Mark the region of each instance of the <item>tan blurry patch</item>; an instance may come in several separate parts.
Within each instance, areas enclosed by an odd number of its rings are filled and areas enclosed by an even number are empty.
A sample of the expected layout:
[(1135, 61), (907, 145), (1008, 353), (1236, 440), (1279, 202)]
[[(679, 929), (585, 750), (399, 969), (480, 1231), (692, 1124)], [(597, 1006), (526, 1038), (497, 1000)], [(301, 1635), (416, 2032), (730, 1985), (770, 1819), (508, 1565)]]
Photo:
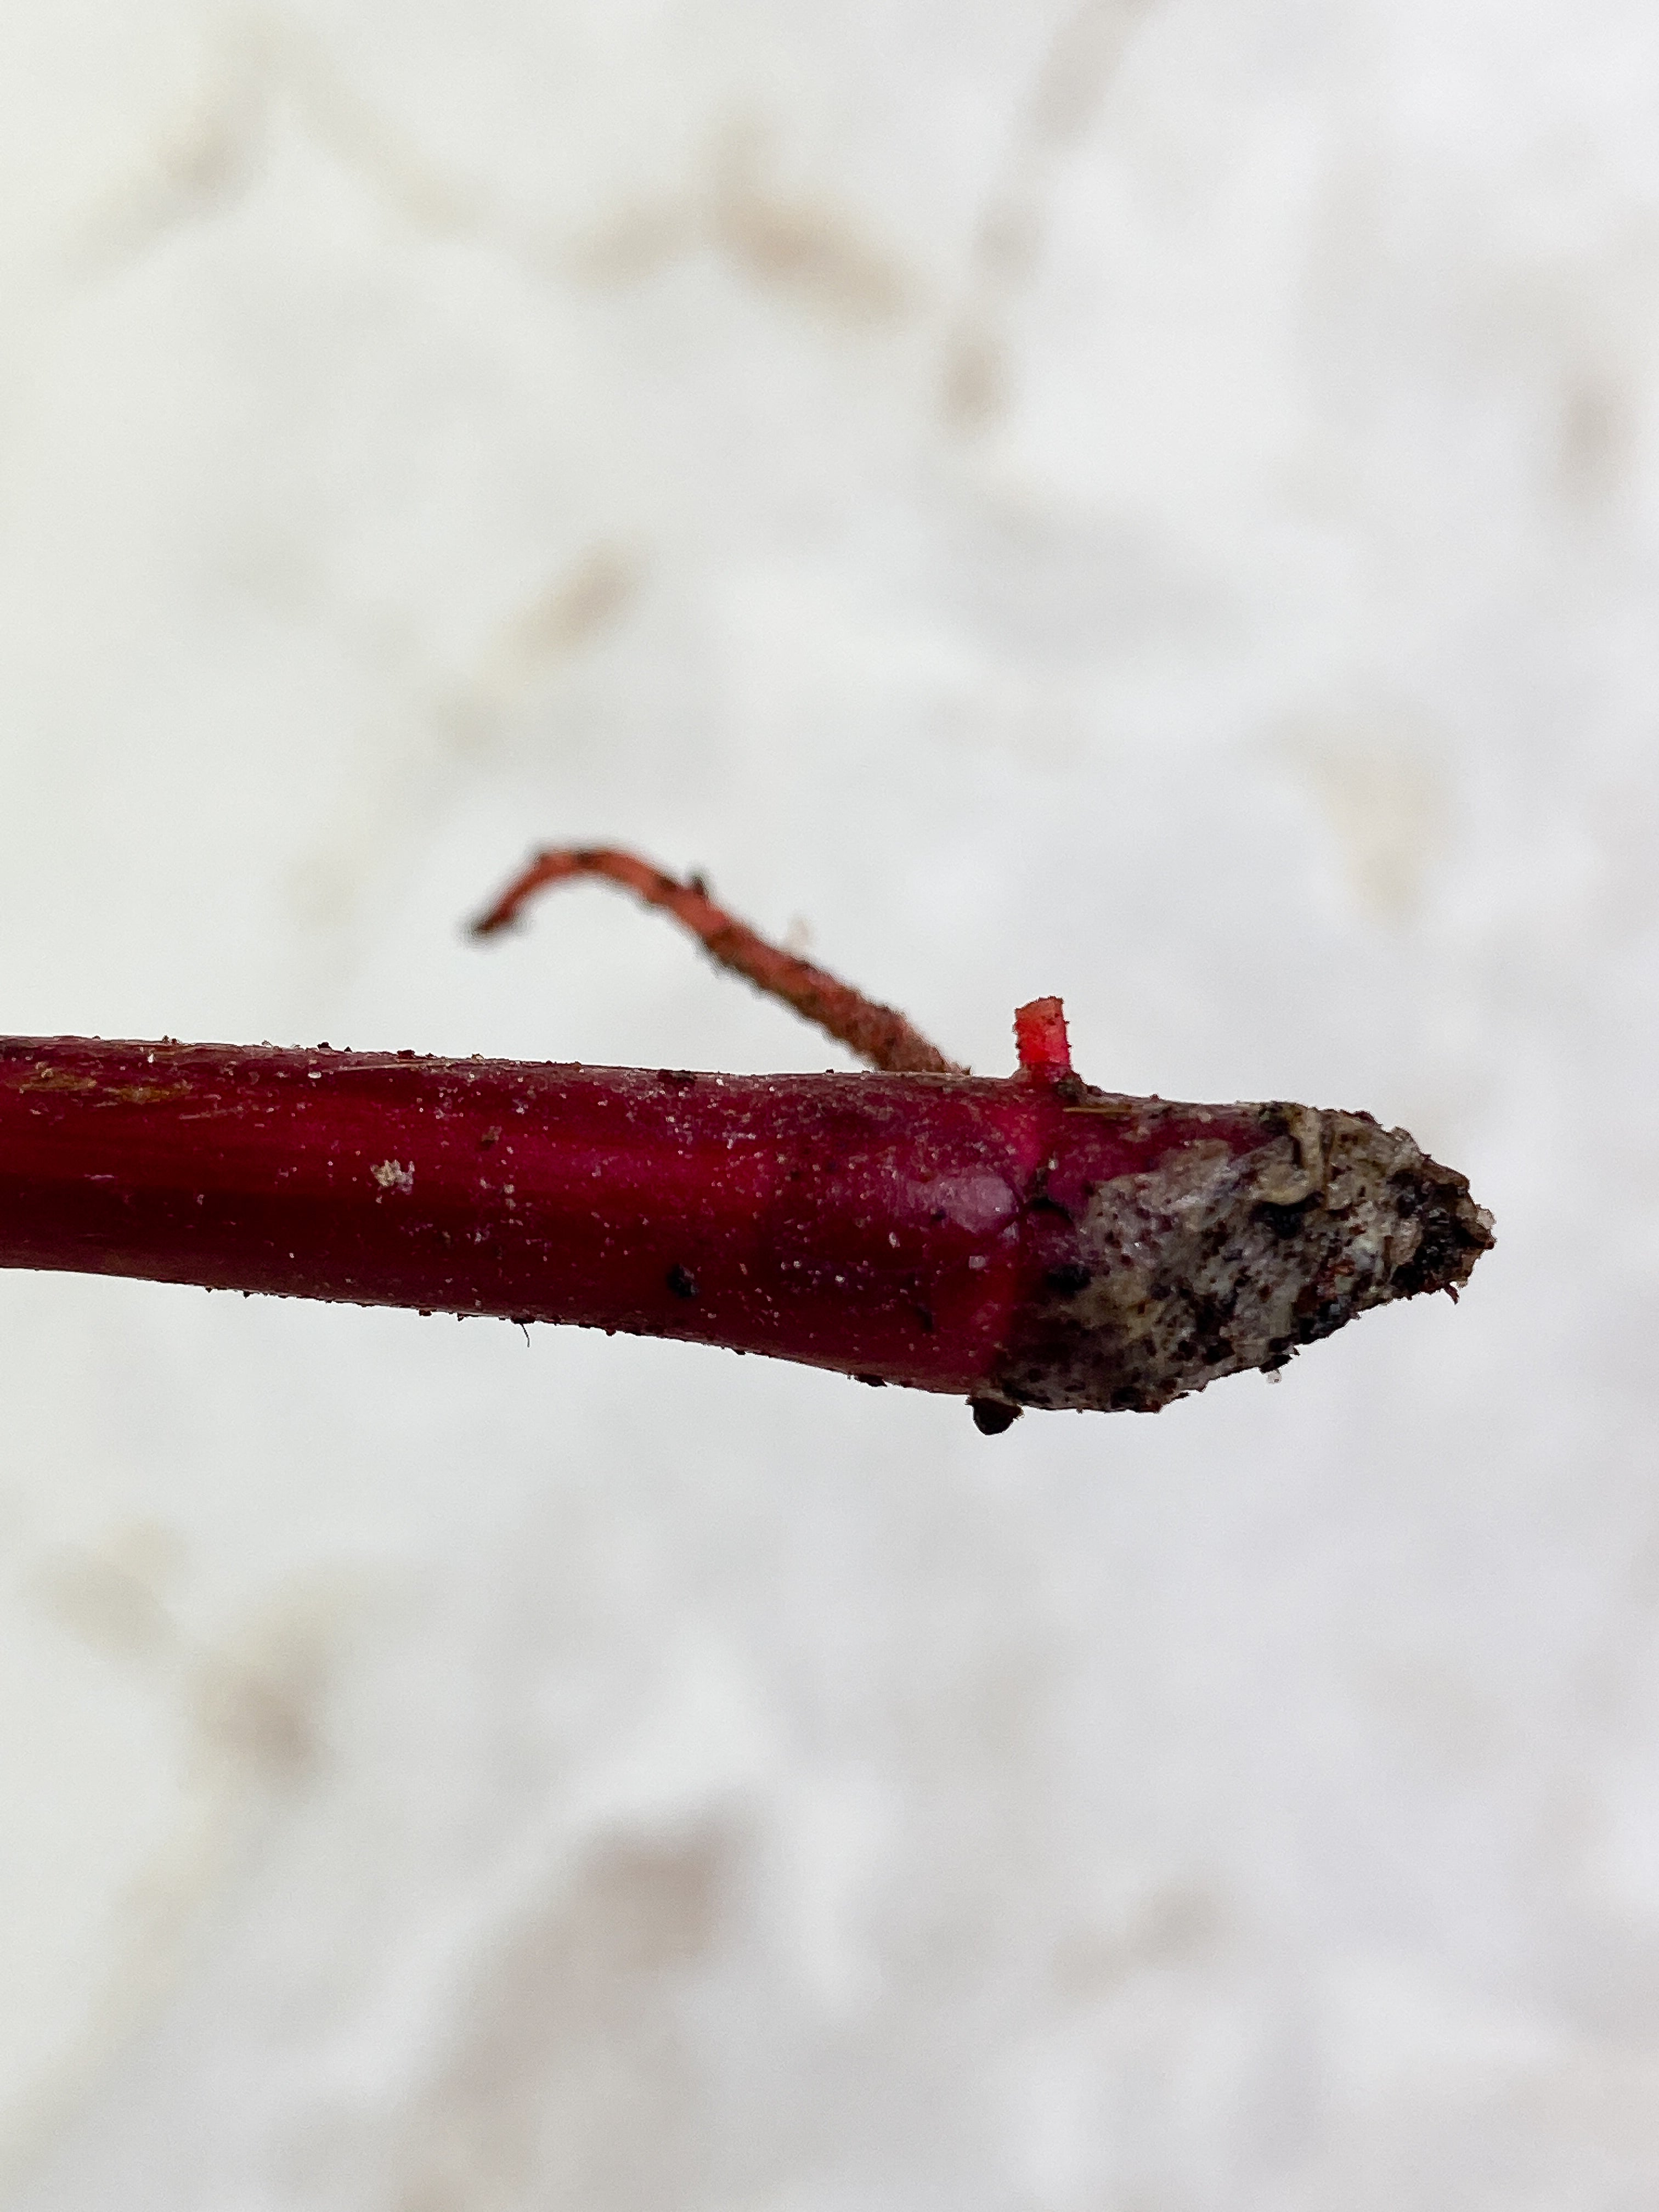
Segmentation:
[(42, 1609), (65, 1631), (106, 1656), (148, 1673), (181, 1699), (198, 1765), (216, 1785), (236, 1793), (249, 1778), (284, 1784), (309, 1770), (317, 1756), (319, 1725), (342, 1634), (361, 1595), (355, 1585), (330, 1577), (297, 1581), (224, 1641), (203, 1648), (183, 1630), (169, 1601), (185, 1570), (183, 1543), (159, 1524), (145, 1522), (117, 1531), (97, 1547), (64, 1549), (49, 1561), (36, 1579)]
[(710, 220), (714, 238), (745, 274), (762, 286), (793, 290), (845, 322), (868, 323), (888, 319), (903, 307), (908, 289), (894, 261), (843, 212), (826, 201), (785, 193), (764, 173), (760, 133), (744, 130), (730, 135), (716, 163)]
[(64, 1550), (48, 1561), (37, 1577), (37, 1594), (46, 1612), (61, 1627), (106, 1656), (128, 1662), (151, 1661), (171, 1649), (177, 1633), (165, 1597), (185, 1563), (182, 1542), (158, 1524), (146, 1522), (114, 1533), (103, 1547), (90, 1550)]
[(945, 336), (939, 386), (941, 411), (947, 422), (963, 432), (981, 428), (1006, 410), (1015, 386), (1012, 325), (1021, 299), (1037, 270), (1047, 234), (1058, 166), (1095, 122), (1133, 34), (1151, 0), (1080, 0), (1060, 21), (1022, 106), (1015, 116), (1008, 154), (985, 199), (973, 246), (963, 296)]
[(146, 160), (112, 186), (82, 226), (75, 258), (93, 266), (131, 258), (181, 225), (200, 220), (240, 197), (261, 181), (277, 117), (285, 118), (336, 161), (380, 203), (422, 231), (439, 233), (479, 226), (486, 211), (476, 190), (441, 171), (341, 75), (322, 45), (309, 39), (297, 25), (271, 18), (233, 20), (205, 45), (203, 82), (182, 108), (162, 121)]
[(1211, 1954), (1226, 1938), (1229, 1923), (1220, 1899), (1211, 1888), (1191, 1882), (1165, 1885), (1126, 1905), (1123, 1910), (1091, 1927), (1085, 1927), (1057, 1948), (1051, 1967), (1056, 1989), (1065, 1997), (1083, 2002), (1105, 1996), (1137, 1972), (1164, 1966), (1188, 1964)]
[(112, 183), (80, 224), (70, 246), (71, 262), (92, 270), (133, 258), (175, 228), (202, 219), (237, 198), (255, 183), (264, 170), (268, 135), (266, 88), (258, 73), (240, 55), (220, 58), (185, 104), (161, 122), (147, 155), (130, 173)]
[(792, 295), (836, 322), (854, 325), (885, 323), (902, 312), (911, 297), (911, 282), (890, 250), (849, 211), (828, 197), (783, 186), (769, 161), (766, 133), (754, 124), (731, 125), (718, 139), (706, 172), (680, 193), (624, 207), (560, 257), (571, 276), (595, 283), (638, 282), (689, 253), (710, 247), (763, 289)]
[(496, 664), (501, 674), (530, 675), (548, 661), (558, 660), (597, 637), (620, 618), (635, 598), (643, 572), (639, 559), (618, 545), (601, 544), (590, 549), (570, 569), (554, 579), (507, 623), (497, 651)]
[(212, 1766), (239, 1771), (245, 1778), (284, 1787), (304, 1778), (319, 1761), (322, 1714), (335, 1669), (339, 1639), (352, 1601), (349, 1591), (325, 1583), (301, 1585), (283, 1595), (225, 1644), (202, 1656), (192, 1670), (189, 1701), (198, 1756)]
[[(289, 873), (288, 888), (294, 911), (308, 931), (333, 931), (347, 927), (396, 854), (407, 850), (453, 798), (459, 779), (497, 750), (524, 708), (559, 679), (575, 656), (599, 644), (633, 610), (649, 567), (643, 554), (618, 542), (602, 539), (557, 569), (483, 639), (462, 673), (433, 690), (426, 710), (364, 748), (359, 769), (338, 805), (335, 820)], [(331, 963), (338, 952), (331, 943), (317, 949)]]
[(1314, 802), (1339, 848), (1346, 879), (1358, 905), (1376, 919), (1399, 923), (1412, 917), (1421, 904), (1426, 875), (1448, 841), (1449, 798), (1445, 777), (1418, 737), (1359, 725), (1345, 729), (1310, 725), (1291, 729), (1274, 742), (1273, 751)]
[(622, 207), (578, 242), (564, 257), (573, 276), (592, 283), (624, 284), (643, 281), (696, 243), (696, 229), (689, 204), (667, 203), (643, 203)]
[(179, 1724), (179, 1768), (167, 1830), (126, 1881), (100, 1943), (101, 1978), (91, 1991), (75, 2038), (33, 2089), (26, 2130), (0, 2148), (7, 2172), (58, 2130), (115, 2051), (174, 1990), (208, 1917), (235, 1886), (258, 1844), (320, 1763), (322, 1717), (346, 1632), (360, 1614), (365, 1589), (354, 1577), (297, 1577), (248, 1620), (209, 1647), (195, 1642), (178, 1616), (189, 1560), (179, 1537), (149, 1521), (116, 1530), (98, 1544), (60, 1550), (35, 1578), (37, 1601), (53, 1622), (119, 1667)]
[(739, 1850), (739, 1838), (721, 1825), (706, 1825), (677, 1835), (600, 1837), (543, 1895), (500, 1928), (493, 1953), (453, 2009), (453, 2040), (447, 2059), (400, 2124), (391, 2165), (401, 2172), (391, 2200), (406, 2212), (434, 2212), (449, 2205), (483, 2212), (521, 2205), (533, 2188), (548, 2203), (640, 2208), (696, 2199), (697, 2112), (690, 2063), (675, 2006), (684, 1976), (714, 1943)]
[(942, 404), (947, 417), (961, 428), (971, 428), (989, 422), (1004, 410), (1010, 395), (1011, 376), (1007, 344), (991, 329), (970, 324), (954, 331), (947, 342), (942, 375)]
[(1640, 409), (1629, 379), (1609, 363), (1579, 366), (1564, 376), (1557, 398), (1553, 462), (1559, 494), (1569, 506), (1582, 510), (1595, 509), (1615, 499), (1629, 481), (1641, 430)]

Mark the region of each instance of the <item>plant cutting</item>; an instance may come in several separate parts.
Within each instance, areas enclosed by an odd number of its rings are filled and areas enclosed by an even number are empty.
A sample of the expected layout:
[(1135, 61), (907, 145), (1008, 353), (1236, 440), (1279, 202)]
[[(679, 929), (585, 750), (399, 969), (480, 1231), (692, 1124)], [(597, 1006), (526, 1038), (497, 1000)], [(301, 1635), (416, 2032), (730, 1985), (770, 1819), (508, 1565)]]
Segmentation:
[(678, 1337), (967, 1399), (981, 1431), (1005, 1430), (1024, 1408), (1152, 1411), (1229, 1373), (1282, 1368), (1297, 1352), (1374, 1305), (1443, 1289), (1455, 1297), (1493, 1236), (1464, 1178), (1365, 1115), (1282, 1103), (1190, 1105), (1102, 1091), (1073, 1071), (1060, 1001), (1039, 998), (1016, 1014), (1017, 1071), (1003, 1079), (969, 1075), (894, 1012), (762, 938), (715, 903), (699, 878), (679, 881), (626, 852), (592, 847), (540, 854), (473, 927), (483, 937), (507, 928), (542, 888), (585, 876), (622, 884), (691, 928), (717, 960), (791, 1005), (870, 1062), (870, 1073), (757, 1076), (298, 1048), (64, 1038), (0, 1039), (0, 1266), (118, 1274), (216, 1288)]

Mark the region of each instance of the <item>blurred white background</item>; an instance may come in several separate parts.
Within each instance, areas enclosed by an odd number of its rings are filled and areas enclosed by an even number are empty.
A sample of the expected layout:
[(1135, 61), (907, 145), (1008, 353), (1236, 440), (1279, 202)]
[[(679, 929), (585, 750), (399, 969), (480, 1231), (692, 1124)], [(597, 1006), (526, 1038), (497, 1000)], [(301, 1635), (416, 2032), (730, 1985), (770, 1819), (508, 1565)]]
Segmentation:
[(509, 945), (473, 948), (458, 927), (538, 841), (632, 842), (999, 1071), (1017, 1000), (1063, 991), (1083, 1071), (1114, 1087), (1368, 1107), (1469, 1174), (1500, 1232), (1461, 1308), (1425, 1300), (1154, 1418), (1036, 1416), (988, 1442), (958, 1405), (686, 1348), (52, 1276), (0, 1277), (0, 2188), (13, 2212), (1621, 2212), (1659, 2202), (1659, 69), (1649, 6), (1420, 0), (10, 0), (0, 15), (0, 955), (4, 1028), (763, 1068), (823, 1066), (829, 1048), (611, 893), (562, 893)]

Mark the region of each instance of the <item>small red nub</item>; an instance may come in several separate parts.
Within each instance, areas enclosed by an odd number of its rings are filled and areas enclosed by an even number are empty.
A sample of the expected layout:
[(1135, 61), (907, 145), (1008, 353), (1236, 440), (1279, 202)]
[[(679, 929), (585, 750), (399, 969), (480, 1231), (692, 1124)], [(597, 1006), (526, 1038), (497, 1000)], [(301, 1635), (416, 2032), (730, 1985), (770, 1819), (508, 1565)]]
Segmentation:
[(1027, 1075), (1050, 1079), (1071, 1073), (1072, 1064), (1062, 1000), (1058, 997), (1048, 997), (1031, 1001), (1015, 1011), (1014, 1027), (1020, 1070)]

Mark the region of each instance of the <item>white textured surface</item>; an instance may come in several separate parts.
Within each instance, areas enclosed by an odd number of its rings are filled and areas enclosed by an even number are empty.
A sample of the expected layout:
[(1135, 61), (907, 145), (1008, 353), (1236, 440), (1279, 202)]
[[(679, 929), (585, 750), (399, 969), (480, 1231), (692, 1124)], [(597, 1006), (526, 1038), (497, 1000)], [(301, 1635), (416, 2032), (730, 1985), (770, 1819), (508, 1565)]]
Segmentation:
[(40, 1276), (0, 1279), (0, 2140), (15, 2212), (1623, 2212), (1659, 2202), (1659, 118), (1650, 7), (1364, 0), (398, 0), (234, 8), (13, 0), (0, 15), (0, 957), (4, 1026), (755, 1066), (823, 1065), (823, 1048), (622, 903), (572, 891), (508, 948), (469, 949), (455, 924), (538, 839), (615, 836), (688, 867), (991, 1069), (1018, 998), (1063, 990), (1085, 1072), (1124, 1087), (1369, 1106), (1470, 1173), (1501, 1237), (1460, 1310), (1426, 1301), (1152, 1419), (1036, 1418), (988, 1443), (958, 1407), (689, 1350)]

